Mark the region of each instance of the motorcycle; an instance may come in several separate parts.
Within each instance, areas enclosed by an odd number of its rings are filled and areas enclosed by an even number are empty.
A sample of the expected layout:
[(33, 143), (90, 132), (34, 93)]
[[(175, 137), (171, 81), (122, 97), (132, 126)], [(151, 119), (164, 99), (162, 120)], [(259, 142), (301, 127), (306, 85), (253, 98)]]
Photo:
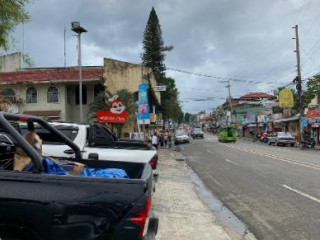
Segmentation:
[(316, 141), (313, 139), (311, 139), (307, 141), (301, 141), (300, 146), (301, 150), (302, 149), (310, 148), (311, 149), (315, 147)]

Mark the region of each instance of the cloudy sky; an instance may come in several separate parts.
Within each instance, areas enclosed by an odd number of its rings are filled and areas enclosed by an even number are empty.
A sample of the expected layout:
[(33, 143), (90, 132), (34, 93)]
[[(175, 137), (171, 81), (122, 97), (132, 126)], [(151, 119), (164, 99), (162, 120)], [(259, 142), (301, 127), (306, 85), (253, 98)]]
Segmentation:
[[(23, 40), (23, 26), (17, 26), (15, 34), (16, 41), (11, 51), (21, 51), (24, 43), (24, 49), (30, 56), (37, 67), (60, 67), (64, 65), (63, 46), (64, 26), (66, 26), (66, 40), (67, 66), (77, 66), (76, 38), (70, 29), (70, 21), (79, 21), (88, 31), (82, 37), (82, 57), (84, 65), (102, 65), (104, 57), (139, 63), (142, 49), (142, 36), (152, 5), (156, 9), (162, 28), (165, 45), (174, 45), (174, 50), (168, 53), (166, 59), (167, 75), (175, 78), (184, 112), (196, 113), (202, 110), (209, 111), (225, 101), (228, 93), (225, 80), (230, 80), (232, 97), (238, 97), (248, 92), (257, 91), (271, 91), (279, 86), (290, 83), (295, 76), (296, 57), (293, 51), (295, 47), (294, 32), (292, 28), (295, 24), (299, 24), (299, 30), (301, 49), (302, 77), (306, 78), (320, 70), (320, 30), (320, 1), (315, 0), (162, 0), (34, 0), (27, 8), (32, 18), (30, 22), (24, 25), (24, 42)], [(179, 72), (171, 69), (183, 70), (190, 73)]]

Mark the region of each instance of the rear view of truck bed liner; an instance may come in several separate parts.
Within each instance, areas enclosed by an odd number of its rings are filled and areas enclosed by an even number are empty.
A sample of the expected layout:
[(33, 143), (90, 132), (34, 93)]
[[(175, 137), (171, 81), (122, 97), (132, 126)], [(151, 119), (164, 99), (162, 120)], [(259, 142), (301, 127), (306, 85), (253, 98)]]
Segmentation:
[[(155, 234), (157, 230), (157, 218), (150, 213), (151, 197), (153, 186), (152, 168), (149, 164), (143, 163), (91, 160), (81, 159), (80, 149), (63, 135), (41, 119), (22, 115), (7, 114), (0, 112), (0, 124), (11, 137), (15, 138), (19, 146), (30, 156), (35, 167), (35, 172), (21, 172), (6, 170), (0, 170), (0, 240), (14, 240), (21, 239), (25, 240), (42, 239), (46, 240), (61, 239), (94, 240), (123, 240), (128, 239), (139, 240)], [(42, 172), (41, 157), (9, 123), (6, 119), (38, 122), (59, 136), (64, 143), (74, 150), (75, 158), (67, 160), (80, 162), (90, 168), (119, 168), (125, 170), (130, 178), (98, 178), (64, 175), (50, 175)]]

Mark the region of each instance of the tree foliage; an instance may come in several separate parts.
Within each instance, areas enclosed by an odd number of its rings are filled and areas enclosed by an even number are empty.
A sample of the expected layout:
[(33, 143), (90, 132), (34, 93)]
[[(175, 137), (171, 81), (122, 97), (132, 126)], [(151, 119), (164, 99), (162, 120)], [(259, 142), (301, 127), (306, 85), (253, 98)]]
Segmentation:
[(162, 79), (161, 84), (161, 85), (165, 85), (167, 86), (167, 90), (161, 93), (161, 110), (164, 121), (165, 120), (171, 119), (175, 121), (181, 120), (181, 114), (183, 114), (179, 101), (178, 102), (179, 97), (179, 93), (176, 87), (174, 79), (167, 77), (166, 77)]
[(27, 22), (30, 18), (28, 14), (25, 9), (26, 5), (31, 1), (29, 0), (0, 0), (0, 49), (9, 50), (10, 36), (16, 26), (21, 23)]
[(164, 46), (164, 43), (162, 37), (162, 33), (160, 24), (156, 12), (153, 7), (150, 13), (149, 17), (143, 36), (143, 52), (141, 56), (144, 66), (150, 67), (155, 75), (157, 81), (164, 76), (165, 66), (164, 62), (165, 56), (162, 50)]

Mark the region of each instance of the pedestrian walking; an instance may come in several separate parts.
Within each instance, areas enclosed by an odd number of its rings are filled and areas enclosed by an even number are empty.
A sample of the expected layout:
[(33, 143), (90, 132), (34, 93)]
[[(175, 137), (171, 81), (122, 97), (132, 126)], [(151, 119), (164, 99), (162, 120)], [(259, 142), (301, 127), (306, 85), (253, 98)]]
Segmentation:
[(161, 131), (159, 135), (159, 143), (160, 147), (163, 147), (164, 141), (163, 136), (163, 132)]
[(168, 147), (171, 148), (172, 146), (172, 134), (171, 129), (169, 129), (168, 134)]
[(159, 139), (156, 132), (155, 132), (152, 137), (151, 142), (152, 140), (152, 145), (157, 149), (158, 149), (159, 143)]
[(164, 142), (164, 147), (167, 148), (168, 146), (168, 134), (167, 130), (166, 130), (163, 136)]

